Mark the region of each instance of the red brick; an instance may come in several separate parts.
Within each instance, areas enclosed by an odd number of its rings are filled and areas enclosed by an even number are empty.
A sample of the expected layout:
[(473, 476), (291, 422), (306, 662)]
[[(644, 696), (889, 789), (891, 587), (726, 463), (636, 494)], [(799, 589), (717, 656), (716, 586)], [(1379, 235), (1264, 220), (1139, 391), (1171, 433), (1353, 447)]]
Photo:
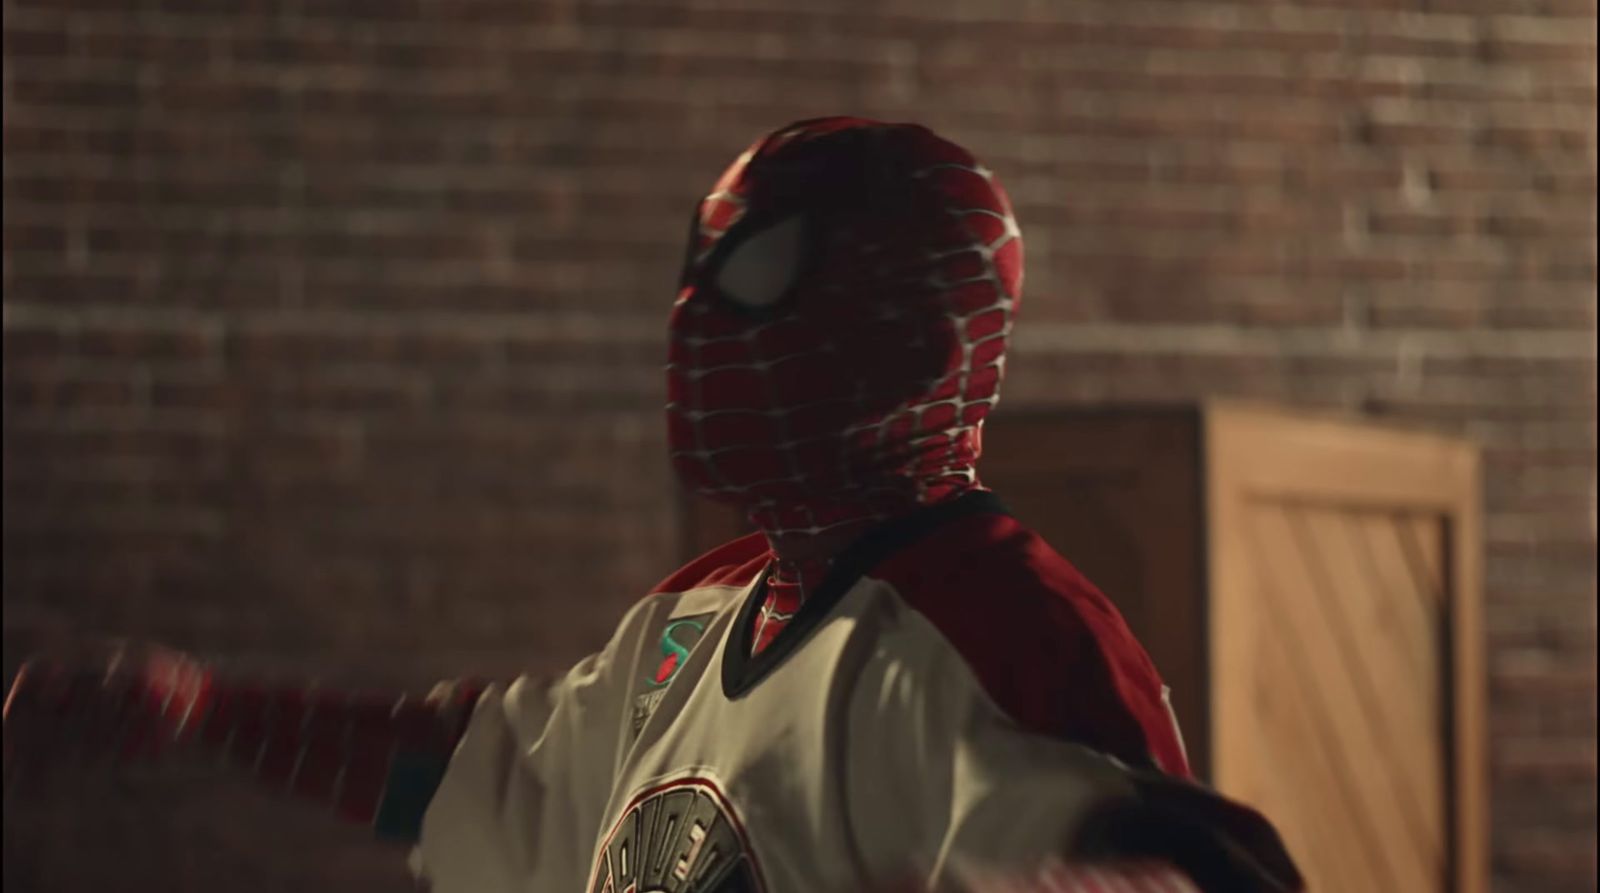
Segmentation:
[(1479, 214), (1470, 208), (1464, 207), (1449, 209), (1436, 206), (1425, 209), (1412, 209), (1394, 206), (1371, 209), (1365, 216), (1367, 230), (1378, 235), (1425, 236), (1456, 238), (1472, 234), (1483, 228), (1480, 223)]
[(1404, 102), (1364, 109), (1352, 117), (1348, 129), (1352, 141), (1387, 149), (1410, 149), (1443, 146), (1456, 146), (1473, 141), (1480, 126), (1477, 121), (1458, 112), (1454, 114), (1436, 111), (1423, 103)]
[(222, 343), (220, 330), (197, 320), (186, 326), (156, 328), (133, 325), (82, 324), (75, 330), (75, 351), (80, 356), (98, 359), (112, 359), (126, 362), (140, 360), (169, 360), (202, 361), (215, 360), (219, 357)]
[(11, 370), (13, 365), (33, 361), (58, 359), (67, 353), (72, 342), (72, 333), (70, 328), (61, 325), (39, 324), (11, 324), (9, 320), (3, 331), (3, 353), (7, 370)]
[(35, 412), (43, 411), (78, 410), (94, 407), (128, 408), (143, 406), (144, 392), (139, 374), (129, 369), (118, 376), (97, 378), (39, 370), (9, 379), (4, 385), (4, 400), (8, 411)]
[(1563, 18), (1576, 17), (1580, 20), (1594, 15), (1594, 5), (1587, 0), (1430, 0), (1430, 8), (1449, 13), (1489, 14), (1502, 15), (1524, 15), (1534, 17), (1549, 17), (1554, 25), (1561, 25)]
[(63, 29), (46, 26), (17, 26), (9, 25), (4, 29), (3, 42), (4, 52), (7, 58), (19, 59), (24, 58), (60, 59), (68, 55), (71, 42), (69, 34)]
[(71, 235), (64, 226), (50, 224), (27, 226), (8, 222), (4, 228), (3, 241), (5, 253), (10, 254), (15, 252), (63, 254), (66, 250)]
[(1566, 881), (1569, 885), (1562, 888), (1575, 891), (1583, 888), (1582, 878), (1587, 878), (1587, 884), (1592, 887), (1596, 868), (1596, 850), (1591, 836), (1542, 829), (1534, 832), (1520, 831), (1507, 835), (1508, 839), (1496, 846), (1495, 862), (1505, 870), (1542, 881), (1541, 889), (1552, 889), (1548, 884)]
[(1517, 328), (1524, 330), (1581, 330), (1595, 324), (1595, 299), (1593, 286), (1572, 283), (1516, 288), (1517, 300), (1508, 299), (1514, 287), (1501, 282), (1454, 283), (1432, 290), (1412, 285), (1368, 286), (1370, 314), (1365, 321), (1377, 328)]
[(58, 74), (47, 74), (24, 67), (13, 76), (12, 87), (13, 101), (23, 107), (46, 108), (114, 108), (135, 106), (140, 100), (140, 89), (138, 84), (130, 79), (114, 78), (69, 77)]
[(1463, 17), (1418, 15), (1409, 11), (1394, 16), (1375, 15), (1362, 22), (1349, 37), (1344, 49), (1358, 54), (1397, 55), (1424, 58), (1473, 59), (1479, 57), (1481, 43), (1473, 22)]
[(1505, 122), (1487, 124), (1481, 137), (1483, 144), (1494, 148), (1510, 150), (1524, 156), (1557, 159), (1561, 158), (1580, 159), (1586, 151), (1592, 155), (1595, 147), (1596, 137), (1594, 124), (1569, 121), (1538, 124)]
[[(1491, 20), (1482, 49), (1483, 58), (1490, 63), (1499, 65), (1514, 64), (1569, 68), (1573, 71), (1583, 71), (1585, 65), (1592, 74), (1596, 61), (1596, 47), (1593, 38), (1583, 39), (1574, 34), (1548, 34), (1549, 39), (1529, 39), (1497, 25), (1508, 20)], [(1577, 30), (1584, 27), (1582, 22), (1573, 22), (1572, 27)]]
[(1483, 230), (1488, 234), (1499, 238), (1549, 242), (1562, 239), (1593, 242), (1596, 230), (1595, 218), (1592, 211), (1582, 215), (1566, 215), (1533, 211), (1506, 211), (1492, 213), (1484, 222)]

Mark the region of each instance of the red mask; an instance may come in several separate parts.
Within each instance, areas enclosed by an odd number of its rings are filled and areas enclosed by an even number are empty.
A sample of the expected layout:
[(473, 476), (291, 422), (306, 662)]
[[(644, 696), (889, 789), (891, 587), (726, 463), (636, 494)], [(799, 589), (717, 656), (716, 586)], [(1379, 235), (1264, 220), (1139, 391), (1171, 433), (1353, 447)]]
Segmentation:
[(681, 478), (703, 494), (739, 504), (768, 536), (814, 534), (844, 525), (896, 516), (980, 486), (975, 471), (982, 421), (997, 401), (1006, 347), (1020, 296), (1022, 245), (1009, 201), (994, 176), (965, 151), (919, 126), (827, 117), (789, 125), (759, 141), (735, 161), (696, 210), (681, 287), (670, 320), (668, 425), (672, 460)]

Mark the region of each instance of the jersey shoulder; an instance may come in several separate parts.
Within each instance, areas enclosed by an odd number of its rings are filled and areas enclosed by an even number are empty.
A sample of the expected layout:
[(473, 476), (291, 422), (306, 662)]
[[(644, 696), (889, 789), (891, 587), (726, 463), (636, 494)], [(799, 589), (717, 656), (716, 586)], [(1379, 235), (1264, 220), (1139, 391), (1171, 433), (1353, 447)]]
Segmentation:
[(767, 564), (770, 557), (768, 543), (761, 533), (753, 533), (720, 545), (695, 558), (665, 578), (650, 590), (650, 595), (687, 592), (708, 587), (743, 587), (753, 582)]
[(1005, 514), (983, 514), (957, 520), (879, 564), (869, 575), (890, 585), (908, 606), (925, 617), (959, 656), (997, 706), (1023, 728), (1089, 746), (1131, 765), (1154, 767), (1173, 775), (1189, 775), (1183, 748), (1155, 666), (1114, 605), (1078, 569), (1029, 528)]

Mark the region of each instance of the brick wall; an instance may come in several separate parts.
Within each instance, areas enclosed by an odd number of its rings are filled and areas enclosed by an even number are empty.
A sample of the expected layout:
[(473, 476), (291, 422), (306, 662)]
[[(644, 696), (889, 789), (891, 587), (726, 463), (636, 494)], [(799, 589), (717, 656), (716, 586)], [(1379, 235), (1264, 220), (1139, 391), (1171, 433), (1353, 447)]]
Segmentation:
[[(1221, 393), (1359, 410), (1474, 436), (1485, 447), (1497, 893), (1595, 890), (1595, 6), (1592, 0), (1321, 0), (1311, 3), (674, 0), (289, 0), (4, 0), (4, 636), (7, 671), (42, 638), (70, 629), (145, 636), (265, 668), (409, 685), (462, 669), (556, 669), (599, 643), (620, 609), (673, 563), (675, 531), (660, 428), (662, 328), (690, 204), (748, 139), (789, 119), (841, 111), (925, 122), (974, 148), (1009, 184), (1029, 241), (1029, 283), (1007, 401), (1165, 400)], [(5, 811), (5, 881), (20, 890), (405, 890), (397, 860), (335, 824), (198, 771), (82, 780)]]

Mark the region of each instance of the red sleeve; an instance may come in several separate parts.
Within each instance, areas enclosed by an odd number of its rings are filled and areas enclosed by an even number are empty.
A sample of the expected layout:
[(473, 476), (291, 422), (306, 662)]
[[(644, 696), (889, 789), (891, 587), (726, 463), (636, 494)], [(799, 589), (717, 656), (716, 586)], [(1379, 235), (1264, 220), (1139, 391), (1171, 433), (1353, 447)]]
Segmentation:
[(472, 679), (455, 684), (446, 698), (432, 699), (311, 687), (258, 685), (234, 679), (215, 682), (173, 733), (175, 738), (193, 740), (270, 788), (326, 804), (347, 820), (372, 827), (380, 836), (409, 842), (418, 838), (422, 816), (486, 684)]
[(31, 662), (23, 668), (6, 699), (7, 761), (11, 760), (13, 728), (28, 730), (41, 747), (77, 747), (90, 754), (127, 762), (154, 757), (178, 745), (192, 745), (240, 769), (274, 791), (291, 792), (332, 807), (343, 817), (373, 827), (381, 836), (414, 842), (423, 814), (485, 684), (478, 681), (461, 681), (428, 698), (335, 690), (292, 684), (263, 684), (227, 677), (186, 656), (158, 649), (147, 655), (116, 655), (103, 669), (79, 668), (51, 662)]
[(1024, 729), (1080, 743), (1134, 766), (1152, 767), (1188, 779), (1190, 772), (1177, 731), (1162, 694), (1163, 684), (1152, 662), (1109, 600), (1036, 534), (1004, 515), (980, 515), (951, 524), (883, 562), (870, 575), (893, 585), (909, 605), (929, 619), (967, 663), (989, 696)]

